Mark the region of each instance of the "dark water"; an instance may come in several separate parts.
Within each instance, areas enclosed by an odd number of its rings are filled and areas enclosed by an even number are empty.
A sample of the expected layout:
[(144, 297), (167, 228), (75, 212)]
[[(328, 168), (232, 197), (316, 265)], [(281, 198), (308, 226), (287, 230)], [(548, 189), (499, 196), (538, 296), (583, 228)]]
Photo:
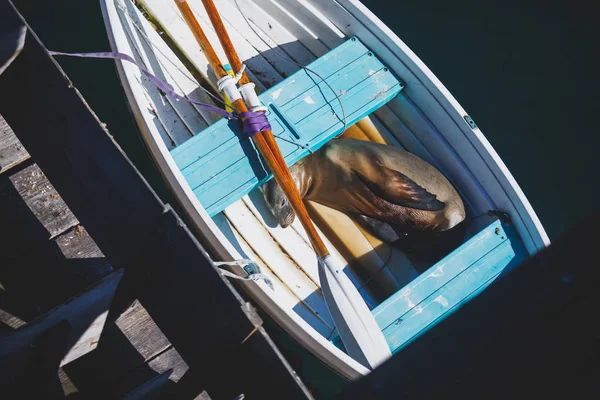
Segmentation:
[[(443, 1), (404, 1), (364, 0), (365, 4), (389, 26), (430, 68), (474, 119), (507, 165), (529, 199), (552, 239), (598, 208), (600, 196), (600, 168), (596, 157), (600, 133), (595, 118), (600, 112), (600, 90), (598, 48), (598, 30), (590, 2), (573, 1), (561, 3), (525, 1), (477, 1), (473, 0)], [(107, 60), (63, 59), (58, 59), (69, 76), (127, 154), (165, 201), (174, 203), (162, 186), (129, 111), (112, 62)], [(69, 52), (105, 51), (109, 49), (98, 0), (13, 0), (48, 49)], [(341, 382), (269, 324), (269, 328), (294, 366), (315, 391), (326, 397), (340, 388)]]

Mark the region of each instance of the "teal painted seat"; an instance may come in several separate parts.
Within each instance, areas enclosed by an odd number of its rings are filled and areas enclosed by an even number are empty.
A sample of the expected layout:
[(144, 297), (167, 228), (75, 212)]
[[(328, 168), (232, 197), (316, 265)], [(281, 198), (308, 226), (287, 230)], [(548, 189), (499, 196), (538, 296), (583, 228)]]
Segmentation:
[[(491, 283), (515, 258), (515, 251), (500, 221), (496, 220), (480, 232), (375, 308), (372, 312), (394, 354), (407, 344), (425, 332), (475, 296)], [(331, 340), (341, 348), (341, 341), (337, 337)]]
[[(212, 217), (216, 214), (257, 187), (271, 178), (251, 140), (242, 133), (240, 121), (222, 119), (175, 148), (171, 153), (177, 165), (200, 202)], [(296, 142), (314, 151), (342, 132), (344, 126), (340, 106), (330, 88), (312, 73), (301, 70), (259, 96), (260, 100), (268, 109), (267, 114), (274, 134), (287, 164), (291, 165), (309, 154), (308, 150), (288, 141)], [(339, 96), (343, 104), (348, 126), (368, 115), (389, 101), (401, 91), (403, 84), (354, 36), (307, 66), (324, 78)], [(277, 135), (287, 140), (280, 140)]]

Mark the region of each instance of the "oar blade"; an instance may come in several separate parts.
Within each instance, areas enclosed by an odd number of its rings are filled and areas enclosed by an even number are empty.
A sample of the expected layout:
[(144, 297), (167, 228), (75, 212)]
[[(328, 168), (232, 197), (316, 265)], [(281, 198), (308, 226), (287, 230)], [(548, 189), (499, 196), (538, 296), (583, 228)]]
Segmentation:
[(358, 291), (343, 271), (344, 265), (335, 257), (329, 255), (320, 259), (319, 277), (325, 300), (339, 335), (349, 355), (354, 359), (369, 369), (373, 369), (391, 357), (391, 352), (384, 336), (375, 319)]

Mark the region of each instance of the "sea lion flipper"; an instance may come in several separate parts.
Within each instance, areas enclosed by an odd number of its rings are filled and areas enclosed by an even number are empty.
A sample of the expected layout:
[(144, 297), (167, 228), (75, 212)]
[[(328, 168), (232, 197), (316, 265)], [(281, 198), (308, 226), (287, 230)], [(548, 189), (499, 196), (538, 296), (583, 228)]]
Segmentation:
[(399, 239), (398, 235), (390, 224), (384, 222), (364, 215), (355, 215), (356, 220), (366, 229), (372, 234), (380, 240), (386, 243), (393, 243)]
[(444, 202), (438, 200), (435, 196), (406, 176), (400, 172), (381, 165), (378, 168), (379, 175), (376, 180), (371, 179), (362, 174), (358, 171), (353, 169), (353, 171), (370, 190), (375, 195), (391, 203), (406, 207), (409, 207), (421, 210), (434, 211), (442, 210), (445, 206)]

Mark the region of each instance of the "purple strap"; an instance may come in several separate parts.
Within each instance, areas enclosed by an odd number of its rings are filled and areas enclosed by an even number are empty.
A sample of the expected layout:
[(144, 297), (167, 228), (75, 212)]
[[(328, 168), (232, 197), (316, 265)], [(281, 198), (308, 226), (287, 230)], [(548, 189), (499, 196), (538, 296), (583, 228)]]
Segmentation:
[(151, 81), (155, 85), (165, 93), (177, 99), (191, 103), (209, 110), (224, 116), (228, 118), (237, 119), (237, 116), (218, 107), (212, 105), (199, 102), (186, 98), (180, 95), (173, 90), (172, 86), (162, 81), (138, 63), (129, 55), (117, 52), (106, 52), (84, 53), (66, 53), (53, 51), (49, 51), (50, 55), (66, 56), (88, 58), (94, 58), (115, 59), (129, 61), (138, 67)]
[(243, 124), (243, 132), (247, 134), (250, 137), (252, 137), (258, 133), (262, 132), (266, 130), (271, 130), (271, 127), (269, 123), (265, 112), (256, 112), (248, 111), (240, 114)]
[(265, 130), (272, 130), (265, 112), (254, 112), (250, 111), (242, 113), (239, 116), (212, 105), (199, 102), (186, 98), (180, 95), (173, 90), (172, 86), (159, 79), (138, 63), (129, 55), (117, 52), (74, 53), (66, 53), (53, 51), (49, 51), (49, 54), (55, 56), (66, 56), (88, 58), (98, 58), (122, 60), (129, 61), (138, 67), (151, 81), (155, 85), (165, 93), (177, 99), (188, 102), (207, 109), (231, 119), (238, 119), (241, 117), (243, 125), (243, 132), (247, 134), (251, 137)]

